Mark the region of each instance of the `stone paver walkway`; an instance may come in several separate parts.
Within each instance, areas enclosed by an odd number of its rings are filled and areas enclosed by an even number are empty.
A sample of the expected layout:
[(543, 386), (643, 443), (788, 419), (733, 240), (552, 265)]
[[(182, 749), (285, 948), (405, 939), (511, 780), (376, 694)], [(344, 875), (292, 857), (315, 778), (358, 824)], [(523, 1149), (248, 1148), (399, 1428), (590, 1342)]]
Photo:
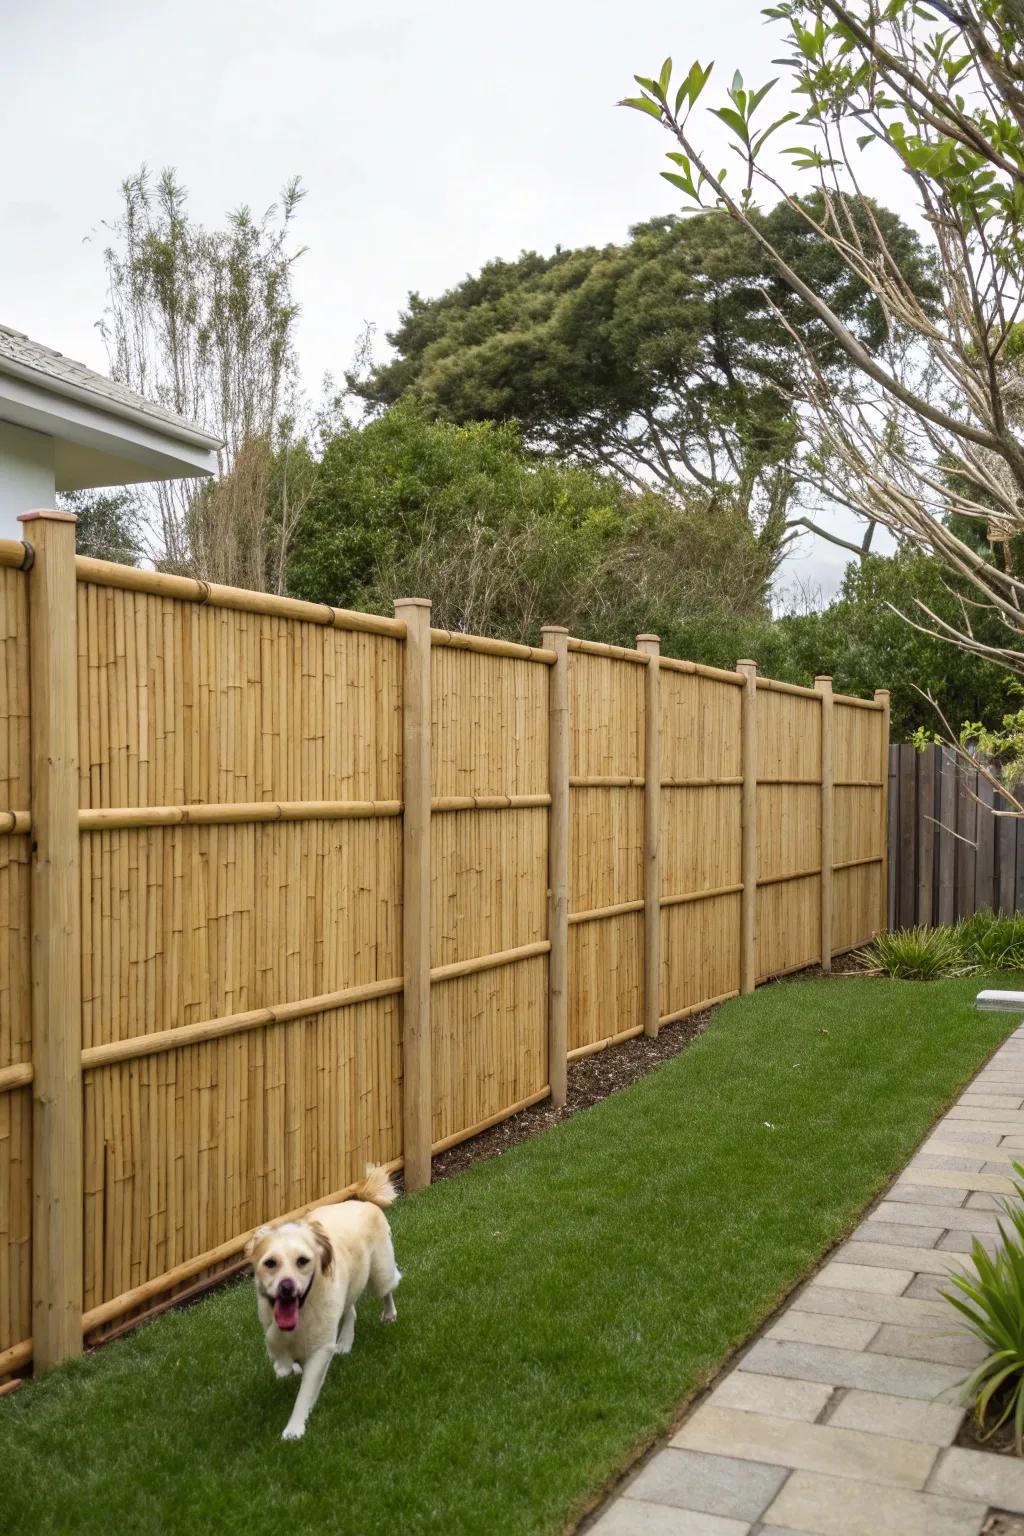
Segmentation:
[(1024, 1158), (1024, 1025), (1002, 1047), (933, 1131), (887, 1196), (685, 1421), (672, 1440), (643, 1465), (594, 1522), (595, 1536), (978, 1536), (993, 1510), (1024, 1512), (1024, 1461), (953, 1446), (963, 1415), (954, 1391), (982, 1350), (937, 1293), (949, 1269), (966, 1264), (972, 1236), (993, 1243), (999, 1195), (1011, 1193), (1010, 1163)]

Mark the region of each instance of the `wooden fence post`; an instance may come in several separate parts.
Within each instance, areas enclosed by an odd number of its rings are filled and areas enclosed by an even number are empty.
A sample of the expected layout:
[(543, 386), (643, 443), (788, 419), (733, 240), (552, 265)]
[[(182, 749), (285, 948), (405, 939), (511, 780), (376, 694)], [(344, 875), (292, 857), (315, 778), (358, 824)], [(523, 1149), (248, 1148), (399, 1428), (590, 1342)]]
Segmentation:
[(33, 1086), (32, 1243), (32, 1325), (34, 1370), (37, 1374), (82, 1351), (83, 1279), (83, 1144), (81, 978), (81, 928), (79, 862), (78, 706), (75, 541), (76, 517), (55, 511), (36, 511), (20, 517), (34, 554), (28, 585), (30, 694), (32, 855), (31, 866), (31, 995)]
[(568, 630), (558, 626), (545, 626), (541, 632), (543, 646), (556, 653), (556, 661), (549, 669), (549, 792), (551, 799), (548, 830), (548, 937), (550, 944), (548, 975), (548, 1067), (552, 1104), (560, 1109), (566, 1102), (568, 1037), (568, 895), (569, 891), (570, 757), (569, 676)]
[(883, 706), (880, 713), (881, 729), (881, 740), (879, 758), (879, 771), (881, 786), (879, 790), (880, 804), (879, 822), (880, 826), (880, 846), (881, 858), (879, 882), (879, 923), (877, 931), (883, 932), (887, 929), (888, 907), (888, 834), (889, 812), (888, 801), (890, 714), (890, 691), (885, 689), (876, 689), (873, 695), (875, 702)]
[(834, 748), (833, 741), (834, 712), (833, 707), (832, 679), (830, 675), (817, 675), (815, 679), (815, 690), (821, 695), (821, 874), (820, 878), (821, 952), (821, 967), (824, 972), (830, 972), (832, 959), (833, 871)]
[(414, 598), (395, 601), (395, 615), (406, 624), (403, 675), (403, 967), (404, 979), (402, 1032), (403, 1050), (403, 1137), (404, 1183), (408, 1191), (430, 1184), (432, 1135), (430, 968), (431, 916), (431, 602)]
[(745, 683), (741, 698), (741, 878), (742, 882), (740, 992), (746, 994), (753, 991), (756, 983), (757, 873), (757, 697), (756, 688), (757, 666), (753, 660), (739, 660), (736, 670), (744, 676)]
[(644, 888), (644, 967), (645, 979), (644, 1034), (650, 1038), (657, 1038), (659, 1032), (661, 991), (661, 920), (660, 831), (661, 771), (659, 674), (660, 638), (654, 635), (642, 634), (636, 638), (636, 648), (650, 657), (646, 670), (645, 689)]

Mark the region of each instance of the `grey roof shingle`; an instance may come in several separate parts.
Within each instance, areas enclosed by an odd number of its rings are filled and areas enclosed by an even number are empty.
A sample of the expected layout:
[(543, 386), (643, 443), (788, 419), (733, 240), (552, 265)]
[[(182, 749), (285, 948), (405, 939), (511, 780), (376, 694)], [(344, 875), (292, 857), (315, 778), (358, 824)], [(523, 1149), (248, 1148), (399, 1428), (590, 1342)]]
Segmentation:
[(96, 407), (122, 417), (142, 417), (151, 420), (154, 428), (173, 438), (212, 447), (220, 446), (220, 439), (203, 428), (156, 404), (129, 388), (48, 347), (34, 341), (22, 333), (0, 324), (0, 373), (23, 378), (28, 373), (38, 375), (40, 385), (69, 398), (92, 397)]

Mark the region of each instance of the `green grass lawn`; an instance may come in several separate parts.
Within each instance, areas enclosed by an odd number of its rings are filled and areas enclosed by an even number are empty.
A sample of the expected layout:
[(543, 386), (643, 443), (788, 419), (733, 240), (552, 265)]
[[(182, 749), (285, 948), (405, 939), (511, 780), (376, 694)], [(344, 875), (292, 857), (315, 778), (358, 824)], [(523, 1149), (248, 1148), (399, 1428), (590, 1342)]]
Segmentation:
[(264, 1353), (250, 1284), (239, 1283), (0, 1400), (0, 1524), (6, 1532), (180, 1533), (184, 1532), (471, 1533), (558, 1532), (670, 1422), (680, 1402), (749, 1335), (904, 1164), (926, 1131), (1017, 1021), (1012, 1015), (976, 1015), (973, 996), (991, 977), (911, 984), (861, 979), (782, 983), (721, 1007), (704, 1037), (641, 1082), (493, 1161), (399, 1202), (393, 1213), (402, 1283), (397, 1328), (381, 1326), (369, 1298), (361, 1309), (354, 1353), (333, 1365), (303, 1442), (280, 1441), (296, 1387), (275, 1379)]

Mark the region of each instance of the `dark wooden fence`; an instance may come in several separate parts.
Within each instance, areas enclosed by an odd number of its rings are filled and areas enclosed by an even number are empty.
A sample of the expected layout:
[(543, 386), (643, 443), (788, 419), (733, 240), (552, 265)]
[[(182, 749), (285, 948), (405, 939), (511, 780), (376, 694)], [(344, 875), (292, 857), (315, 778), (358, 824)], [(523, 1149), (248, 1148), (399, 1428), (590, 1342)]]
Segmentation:
[(921, 753), (910, 745), (890, 745), (889, 768), (889, 828), (888, 911), (890, 927), (949, 923), (981, 909), (1024, 912), (1024, 820), (991, 814), (984, 806), (1006, 809), (1009, 805), (975, 772), (965, 772), (949, 749), (932, 745)]

